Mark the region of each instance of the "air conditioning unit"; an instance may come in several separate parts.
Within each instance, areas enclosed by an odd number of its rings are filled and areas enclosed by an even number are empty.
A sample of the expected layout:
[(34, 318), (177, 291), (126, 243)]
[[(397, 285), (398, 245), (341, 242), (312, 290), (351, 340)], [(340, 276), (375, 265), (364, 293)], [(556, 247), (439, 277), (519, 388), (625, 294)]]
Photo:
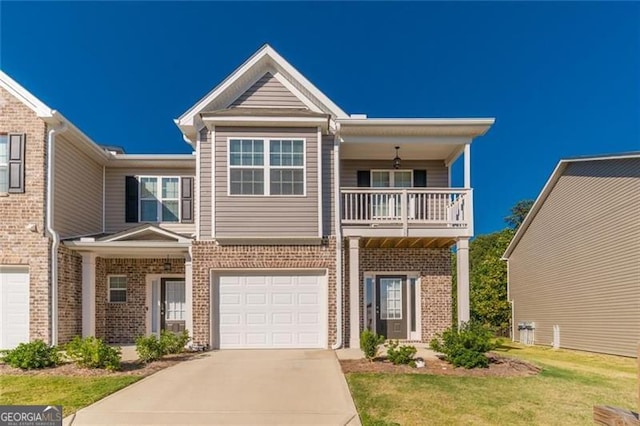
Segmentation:
[(520, 343), (527, 345), (535, 345), (535, 322), (522, 321), (518, 323), (519, 339)]

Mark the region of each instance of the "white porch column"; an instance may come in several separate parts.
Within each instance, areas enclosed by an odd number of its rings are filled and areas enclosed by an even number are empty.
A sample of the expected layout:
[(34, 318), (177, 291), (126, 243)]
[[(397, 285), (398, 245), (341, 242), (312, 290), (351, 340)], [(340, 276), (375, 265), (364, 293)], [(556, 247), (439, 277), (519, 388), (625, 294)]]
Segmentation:
[(469, 238), (460, 238), (457, 241), (457, 300), (458, 326), (463, 322), (468, 322), (470, 318), (470, 308), (469, 293), (470, 289), (469, 282)]
[(470, 144), (465, 144), (464, 151), (464, 188), (471, 188), (471, 173)]
[(190, 255), (185, 256), (185, 302), (186, 306), (185, 315), (185, 326), (193, 340), (194, 331), (193, 328), (193, 293), (192, 270), (192, 260)]
[(359, 237), (349, 237), (349, 273), (350, 319), (350, 337), (349, 344), (351, 348), (360, 348), (360, 343), (359, 339), (360, 331), (359, 322), (360, 310), (360, 301), (359, 256), (359, 245), (360, 241)]
[(83, 337), (95, 336), (95, 330), (96, 314), (95, 303), (96, 295), (95, 291), (96, 283), (95, 266), (96, 254), (92, 253), (82, 253), (82, 333)]

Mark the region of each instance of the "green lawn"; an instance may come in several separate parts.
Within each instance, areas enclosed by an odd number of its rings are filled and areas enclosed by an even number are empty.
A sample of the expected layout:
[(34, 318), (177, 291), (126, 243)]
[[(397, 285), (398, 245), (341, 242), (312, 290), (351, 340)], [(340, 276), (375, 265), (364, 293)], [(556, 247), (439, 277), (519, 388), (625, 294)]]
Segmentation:
[(114, 376), (92, 377), (48, 376), (15, 376), (5, 375), (0, 377), (0, 405), (63, 405), (64, 416), (69, 415), (90, 404), (101, 399), (110, 394), (139, 380), (142, 376)]
[(457, 425), (462, 424), (485, 425), (548, 425), (552, 424), (573, 425), (592, 424), (592, 406), (604, 404), (637, 409), (637, 361), (633, 359), (537, 347), (526, 347), (510, 344), (500, 350), (503, 354), (528, 360), (544, 368), (539, 376), (515, 378), (481, 377), (460, 377), (429, 375), (404, 375), (352, 373), (347, 375), (347, 380), (364, 425)]

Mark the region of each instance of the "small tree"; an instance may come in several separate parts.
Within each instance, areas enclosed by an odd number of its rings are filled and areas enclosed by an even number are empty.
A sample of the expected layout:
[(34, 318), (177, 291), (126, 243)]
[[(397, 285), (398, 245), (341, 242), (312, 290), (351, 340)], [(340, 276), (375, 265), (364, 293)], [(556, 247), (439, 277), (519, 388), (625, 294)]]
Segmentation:
[(430, 346), (433, 350), (444, 354), (447, 361), (457, 367), (472, 368), (488, 366), (489, 360), (485, 354), (496, 347), (496, 345), (493, 340), (493, 334), (488, 328), (480, 324), (473, 322), (461, 324), (459, 329), (455, 326), (453, 326), (437, 336), (430, 342)]
[(371, 362), (377, 356), (379, 349), (380, 345), (384, 344), (385, 338), (383, 335), (379, 335), (367, 329), (361, 332), (360, 341), (360, 347), (364, 354), (367, 359)]

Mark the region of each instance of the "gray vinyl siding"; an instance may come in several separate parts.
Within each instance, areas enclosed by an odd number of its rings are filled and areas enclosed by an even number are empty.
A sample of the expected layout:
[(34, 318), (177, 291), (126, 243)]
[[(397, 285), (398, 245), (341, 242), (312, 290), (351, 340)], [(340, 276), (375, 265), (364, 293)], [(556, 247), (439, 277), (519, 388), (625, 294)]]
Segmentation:
[(205, 128), (200, 131), (200, 142), (198, 148), (200, 151), (199, 162), (200, 160), (200, 177), (195, 189), (198, 193), (198, 204), (196, 207), (199, 212), (198, 219), (200, 223), (200, 239), (211, 239), (212, 235), (212, 187), (211, 176), (212, 154), (212, 147), (210, 139), (210, 132)]
[[(110, 233), (118, 232), (141, 225), (138, 223), (127, 223), (125, 220), (125, 176), (195, 176), (195, 170), (190, 168), (107, 168), (105, 174), (105, 223), (106, 227), (105, 232)], [(195, 233), (195, 223), (160, 223), (159, 226), (173, 232), (190, 235)]]
[[(262, 128), (216, 127), (215, 136), (215, 237), (318, 237), (318, 175), (317, 130), (313, 128)], [(306, 138), (306, 196), (228, 196), (227, 155), (227, 142), (229, 137), (278, 138)]]
[[(433, 187), (444, 188), (448, 187), (448, 170), (443, 160), (403, 160), (401, 163), (401, 170), (427, 170), (427, 187)], [(387, 160), (341, 160), (341, 178), (340, 187), (357, 187), (357, 172), (363, 170), (373, 170), (392, 169), (392, 159)]]
[(252, 86), (235, 100), (231, 103), (230, 107), (251, 107), (306, 108), (306, 105), (302, 102), (271, 74), (267, 73), (262, 77)]
[(335, 235), (335, 220), (334, 173), (334, 135), (324, 135), (322, 139), (322, 188), (323, 235)]
[(553, 325), (560, 325), (560, 346), (568, 348), (636, 357), (640, 331), (640, 159), (619, 159), (569, 163), (509, 258), (510, 295), (514, 302), (514, 318), (516, 326), (521, 321), (535, 321), (535, 340), (537, 344), (550, 345), (553, 340)]
[(102, 183), (103, 167), (85, 153), (76, 145), (64, 137), (63, 135), (56, 137), (55, 152), (54, 179), (54, 229), (64, 238), (102, 233), (102, 220), (103, 190)]

